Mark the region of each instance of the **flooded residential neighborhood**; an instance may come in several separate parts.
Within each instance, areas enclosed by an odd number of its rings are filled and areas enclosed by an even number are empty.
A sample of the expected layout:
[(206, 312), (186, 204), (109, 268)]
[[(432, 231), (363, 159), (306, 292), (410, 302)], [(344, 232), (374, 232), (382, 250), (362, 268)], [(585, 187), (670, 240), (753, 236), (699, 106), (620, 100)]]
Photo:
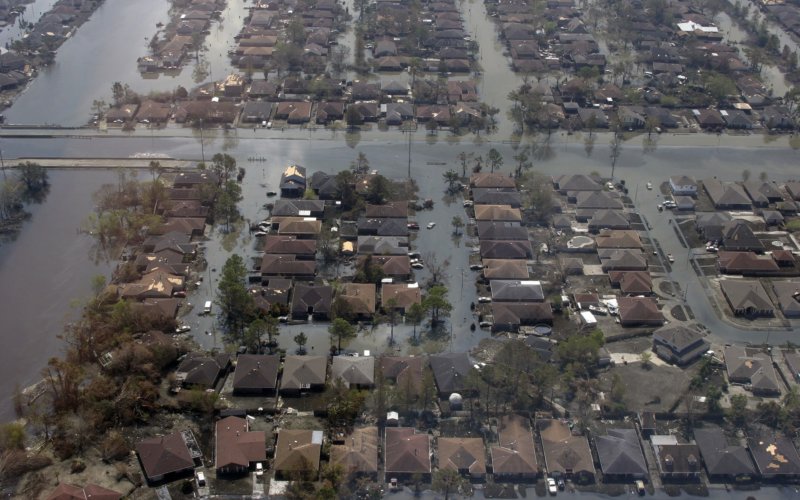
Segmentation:
[(303, 0), (11, 0), (0, 4), (0, 168), (0, 308), (5, 346), (0, 387), (0, 485), (8, 498), (428, 498), (627, 497), (794, 498), (800, 483), (800, 355), (795, 344), (800, 314), (800, 184), (797, 173), (799, 7), (793, 2), (541, 0)]

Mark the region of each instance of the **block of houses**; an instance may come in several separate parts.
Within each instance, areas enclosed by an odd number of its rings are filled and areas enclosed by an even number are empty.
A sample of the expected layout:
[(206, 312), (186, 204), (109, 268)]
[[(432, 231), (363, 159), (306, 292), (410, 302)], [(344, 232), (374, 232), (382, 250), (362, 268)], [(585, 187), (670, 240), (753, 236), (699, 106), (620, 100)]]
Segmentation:
[(687, 365), (708, 351), (710, 344), (705, 340), (703, 336), (697, 329), (681, 324), (672, 324), (661, 327), (653, 332), (653, 352), (666, 361), (680, 366)]
[(419, 475), (425, 480), (429, 480), (431, 473), (431, 447), (430, 436), (426, 433), (418, 433), (414, 428), (396, 427), (386, 427), (385, 432), (384, 455), (384, 463), (386, 480), (396, 479), (405, 480), (414, 475)]
[(539, 468), (536, 456), (535, 446), (530, 426), (527, 419), (518, 415), (504, 415), (498, 421), (498, 444), (490, 448), (494, 476), (510, 481), (515, 480), (522, 480), (526, 481), (535, 480), (539, 472)]
[(800, 457), (796, 448), (790, 438), (767, 432), (755, 433), (747, 438), (748, 448), (752, 456), (759, 474), (764, 480), (796, 480), (800, 475)]
[(233, 381), (233, 390), (234, 394), (246, 395), (271, 395), (276, 393), (278, 382), (278, 373), (280, 365), (280, 357), (276, 355), (246, 354), (241, 354), (237, 358)]
[(445, 353), (430, 356), (429, 361), (440, 398), (445, 399), (454, 393), (462, 393), (468, 388), (467, 379), (470, 373), (473, 369), (473, 365), (470, 361), (467, 353)]
[(693, 197), (697, 195), (698, 187), (697, 181), (692, 177), (684, 175), (680, 175), (676, 176), (670, 176), (669, 182), (670, 190), (674, 196), (691, 196)]
[(657, 469), (662, 479), (678, 480), (695, 479), (699, 478), (702, 473), (702, 465), (698, 445), (679, 443), (674, 435), (654, 435), (650, 437), (656, 460)]
[(332, 379), (341, 381), (346, 388), (368, 389), (374, 386), (375, 380), (375, 358), (371, 356), (335, 356), (332, 358), (331, 375)]
[(569, 478), (574, 478), (583, 482), (594, 480), (595, 470), (594, 463), (588, 440), (586, 436), (574, 434), (566, 422), (553, 419), (540, 419), (535, 422), (542, 441), (547, 473), (551, 476)]
[(345, 438), (343, 444), (335, 444), (331, 446), (330, 455), (332, 464), (340, 465), (348, 477), (360, 476), (376, 479), (378, 470), (378, 427), (371, 427), (355, 427)]
[(137, 455), (148, 483), (158, 483), (192, 475), (195, 465), (194, 460), (182, 432), (176, 431), (167, 435), (147, 438), (137, 443), (136, 448)]
[(595, 438), (595, 446), (603, 476), (606, 481), (610, 479), (630, 481), (631, 480), (639, 480), (647, 478), (649, 473), (636, 430), (623, 428), (610, 428), (604, 435), (600, 435)]
[(781, 392), (778, 378), (769, 355), (758, 349), (738, 346), (726, 346), (724, 350), (724, 359), (729, 382), (744, 385), (756, 395), (767, 396), (779, 396)]
[(293, 290), (292, 306), (291, 308), (292, 316), (299, 319), (305, 319), (311, 316), (317, 319), (325, 319), (330, 316), (333, 294), (333, 290), (331, 286), (323, 285), (312, 285), (296, 284)]
[(447, 469), (458, 472), (461, 476), (480, 481), (484, 479), (486, 475), (486, 450), (482, 438), (438, 437), (437, 444), (438, 467), (440, 470)]
[(412, 305), (421, 303), (421, 293), (419, 285), (415, 283), (387, 283), (381, 285), (381, 305), (385, 312), (391, 306), (403, 313), (407, 312)]
[(649, 297), (618, 297), (619, 311), (619, 318), (622, 326), (661, 326), (664, 322), (665, 318), (659, 309), (656, 301)]
[(756, 476), (756, 469), (746, 447), (739, 444), (731, 444), (730, 440), (720, 427), (707, 425), (700, 428), (694, 429), (694, 437), (707, 471), (709, 478), (727, 482), (732, 482), (748, 480)]
[(285, 358), (281, 380), (280, 389), (280, 393), (284, 396), (288, 396), (299, 395), (304, 392), (317, 391), (322, 391), (325, 387), (327, 376), (327, 356), (287, 355)]
[(250, 431), (247, 419), (234, 416), (229, 416), (216, 422), (215, 443), (215, 468), (218, 475), (246, 474), (257, 463), (262, 463), (266, 461), (266, 436), (264, 431)]
[(754, 317), (765, 316), (769, 317), (774, 315), (774, 307), (766, 291), (761, 283), (755, 280), (724, 279), (719, 281), (722, 292), (735, 315), (739, 316)]
[(273, 465), (276, 477), (287, 478), (299, 473), (308, 474), (315, 478), (319, 472), (320, 458), (323, 441), (323, 430), (317, 430), (279, 429), (278, 434)]

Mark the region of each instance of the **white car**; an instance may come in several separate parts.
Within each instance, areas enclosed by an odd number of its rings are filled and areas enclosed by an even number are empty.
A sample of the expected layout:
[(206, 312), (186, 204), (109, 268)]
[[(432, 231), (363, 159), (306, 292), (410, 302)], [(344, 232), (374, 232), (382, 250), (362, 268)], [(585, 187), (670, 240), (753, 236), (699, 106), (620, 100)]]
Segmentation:
[(175, 329), (176, 333), (183, 333), (187, 332), (191, 330), (191, 327), (188, 325), (182, 324), (184, 325), (180, 325)]
[(485, 296), (481, 296), (483, 297), (478, 297), (478, 302), (481, 303), (488, 303), (492, 301), (491, 297)]
[(257, 462), (259, 463), (256, 463), (256, 476), (263, 476), (264, 472), (263, 465), (261, 462)]
[(646, 186), (647, 190), (652, 190), (653, 188), (653, 186), (651, 182), (647, 182)]
[(411, 264), (411, 267), (415, 269), (423, 269), (424, 267), (423, 263), (418, 261)]
[(426, 227), (428, 228), (426, 229), (431, 229), (435, 227), (436, 226), (436, 222), (429, 222)]
[(557, 486), (556, 481), (552, 478), (548, 478), (546, 479), (548, 492), (552, 495), (556, 495), (558, 490), (557, 491)]
[(469, 207), (473, 206), (474, 202), (471, 200), (466, 200), (463, 202), (463, 206), (465, 207)]
[(672, 254), (668, 254), (667, 257), (667, 258), (670, 263), (674, 263), (674, 256), (673, 258)]

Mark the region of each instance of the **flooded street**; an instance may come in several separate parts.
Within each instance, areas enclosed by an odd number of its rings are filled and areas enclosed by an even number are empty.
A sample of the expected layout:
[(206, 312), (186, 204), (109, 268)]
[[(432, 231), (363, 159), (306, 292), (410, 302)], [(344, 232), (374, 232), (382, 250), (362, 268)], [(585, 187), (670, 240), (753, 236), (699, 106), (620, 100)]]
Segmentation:
[[(229, 0), (221, 20), (212, 24), (211, 32), (206, 39), (207, 51), (200, 56), (208, 65), (208, 73), (200, 82), (194, 79), (194, 58), (177, 74), (141, 75), (137, 68), (137, 58), (148, 54), (148, 40), (157, 32), (156, 23), (169, 23), (168, 9), (170, 4), (163, 0), (106, 0), (80, 29), (58, 49), (56, 61), (52, 66), (44, 68), (28, 88), (5, 113), (7, 123), (42, 124), (57, 124), (67, 126), (78, 126), (86, 124), (91, 115), (92, 103), (96, 98), (111, 102), (111, 84), (116, 81), (129, 85), (136, 92), (145, 95), (152, 91), (171, 91), (180, 85), (190, 89), (203, 82), (224, 78), (232, 70), (227, 52), (233, 43), (233, 36), (240, 31), (246, 12), (244, 0)], [(136, 22), (120, 22), (120, 20), (136, 20)]]

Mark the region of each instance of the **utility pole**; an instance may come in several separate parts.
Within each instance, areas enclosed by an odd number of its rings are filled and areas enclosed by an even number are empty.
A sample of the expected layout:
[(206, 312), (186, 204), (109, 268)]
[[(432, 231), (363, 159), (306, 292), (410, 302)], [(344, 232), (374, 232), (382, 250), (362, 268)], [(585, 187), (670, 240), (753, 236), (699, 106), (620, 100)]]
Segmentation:
[(3, 179), (6, 180), (7, 180), (7, 176), (3, 158), (2, 153), (2, 149), (0, 149), (0, 169), (2, 169), (3, 175)]
[(200, 122), (200, 134), (201, 150), (201, 154), (202, 162), (205, 163), (204, 148), (203, 127), (203, 120), (201, 117)]
[(411, 131), (409, 128), (408, 133), (408, 178), (411, 179), (411, 152), (412, 144), (411, 135)]

